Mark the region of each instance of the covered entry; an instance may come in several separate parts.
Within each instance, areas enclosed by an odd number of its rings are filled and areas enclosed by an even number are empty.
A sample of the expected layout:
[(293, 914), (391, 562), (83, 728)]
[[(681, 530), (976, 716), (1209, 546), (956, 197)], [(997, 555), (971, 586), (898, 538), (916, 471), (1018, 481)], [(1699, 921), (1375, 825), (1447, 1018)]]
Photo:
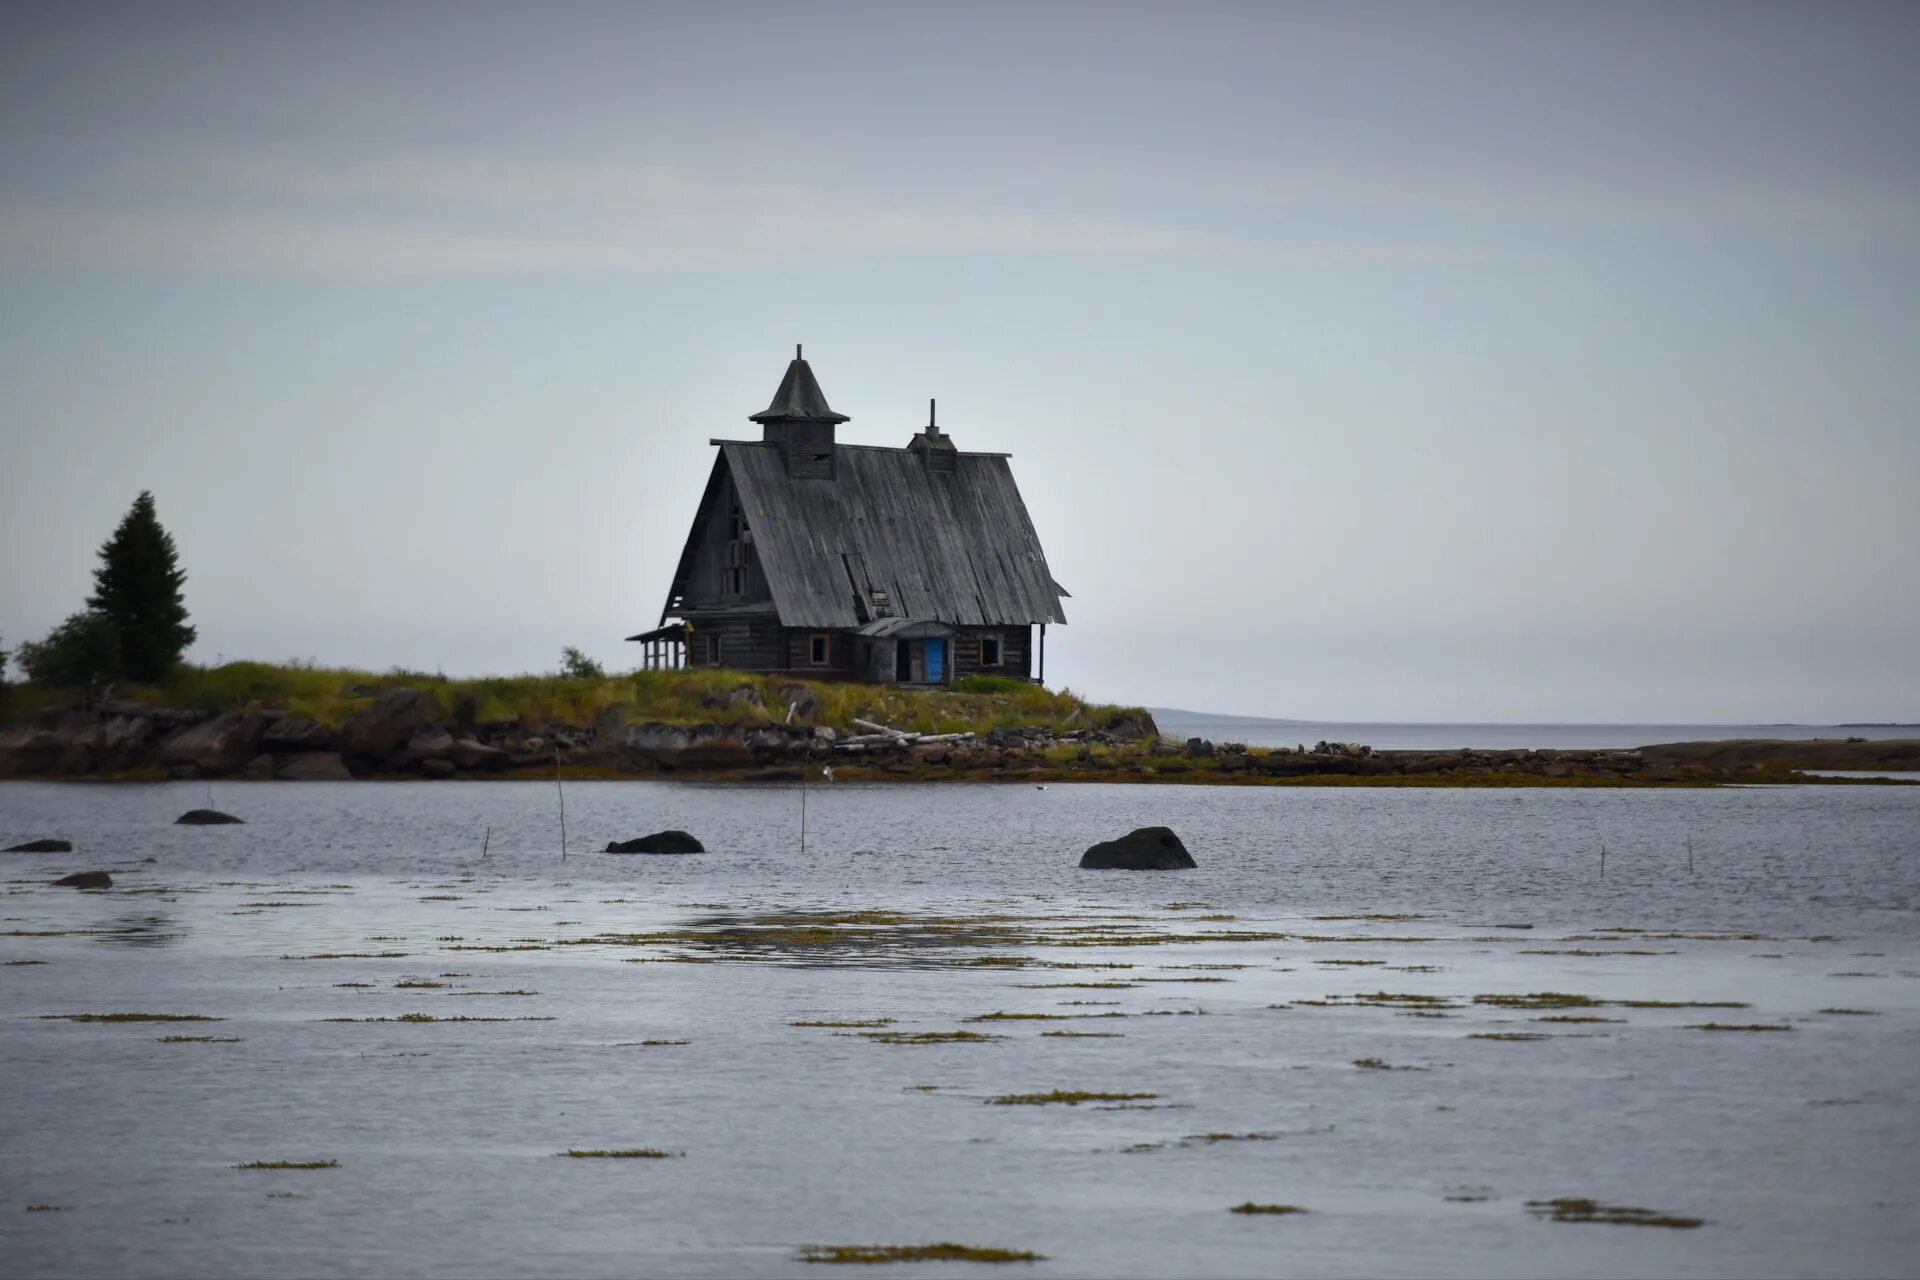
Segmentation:
[(935, 619), (885, 618), (873, 621), (860, 628), (857, 634), (869, 640), (872, 667), (871, 678), (877, 681), (904, 684), (947, 684), (952, 680), (954, 628)]

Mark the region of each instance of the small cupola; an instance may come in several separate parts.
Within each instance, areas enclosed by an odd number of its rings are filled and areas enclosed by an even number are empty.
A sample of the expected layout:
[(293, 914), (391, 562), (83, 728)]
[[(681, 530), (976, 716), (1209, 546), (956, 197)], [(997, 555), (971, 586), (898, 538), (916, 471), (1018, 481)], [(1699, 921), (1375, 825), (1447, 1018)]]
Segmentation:
[(796, 478), (834, 478), (835, 431), (838, 424), (849, 420), (848, 416), (835, 413), (829, 406), (807, 362), (803, 359), (801, 346), (796, 344), (795, 354), (768, 408), (748, 419), (763, 426), (763, 442), (782, 445), (787, 456), (789, 474)]
[(938, 430), (936, 423), (936, 401), (929, 399), (929, 420), (923, 431), (910, 438), (907, 448), (919, 456), (929, 475), (951, 475), (955, 473), (957, 462), (957, 451), (949, 436)]

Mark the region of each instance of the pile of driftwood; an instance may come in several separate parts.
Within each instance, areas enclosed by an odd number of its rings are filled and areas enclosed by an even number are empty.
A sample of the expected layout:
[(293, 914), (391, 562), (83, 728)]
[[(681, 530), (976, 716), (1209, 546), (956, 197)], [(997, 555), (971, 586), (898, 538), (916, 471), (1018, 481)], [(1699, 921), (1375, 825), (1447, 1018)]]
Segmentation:
[(876, 751), (899, 751), (918, 745), (941, 744), (954, 744), (973, 741), (975, 735), (970, 732), (942, 734), (926, 734), (902, 731), (870, 721), (854, 718), (851, 723), (870, 732), (840, 739), (832, 744), (833, 753), (856, 755)]

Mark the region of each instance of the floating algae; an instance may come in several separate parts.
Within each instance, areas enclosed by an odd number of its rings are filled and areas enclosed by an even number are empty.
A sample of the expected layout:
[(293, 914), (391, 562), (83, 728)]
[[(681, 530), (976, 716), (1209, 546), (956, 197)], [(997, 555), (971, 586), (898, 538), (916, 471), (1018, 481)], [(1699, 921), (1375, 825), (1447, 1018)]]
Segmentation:
[(1710, 1022), (1703, 1024), (1690, 1024), (1689, 1029), (1723, 1032), (1790, 1032), (1794, 1030), (1793, 1026), (1782, 1024), (1734, 1024)]
[(1091, 1032), (1054, 1030), (1040, 1033), (1043, 1037), (1060, 1038), (1124, 1038), (1124, 1033), (1110, 1032)]
[(807, 1245), (800, 1248), (797, 1259), (808, 1263), (865, 1265), (901, 1262), (926, 1262), (943, 1261), (994, 1264), (1044, 1261), (1043, 1256), (1034, 1252), (942, 1242), (918, 1245)]
[(684, 1152), (670, 1152), (653, 1148), (632, 1148), (628, 1149), (571, 1149), (555, 1154), (558, 1156), (577, 1159), (601, 1158), (612, 1159), (663, 1159), (683, 1156)]
[(1504, 1041), (1535, 1041), (1553, 1038), (1544, 1033), (1524, 1032), (1482, 1032), (1470, 1034), (1465, 1038), (1481, 1040)]
[(1640, 1207), (1607, 1205), (1585, 1198), (1559, 1198), (1545, 1201), (1528, 1201), (1526, 1206), (1530, 1212), (1555, 1222), (1570, 1223), (1594, 1223), (1687, 1229), (1696, 1228), (1703, 1224), (1703, 1219), (1682, 1217)]
[(1004, 1036), (958, 1030), (946, 1032), (872, 1031), (858, 1033), (863, 1037), (877, 1043), (893, 1045), (922, 1045), (952, 1043), (983, 1043), (1004, 1040)]
[(1357, 1068), (1373, 1071), (1425, 1071), (1430, 1069), (1424, 1066), (1394, 1065), (1376, 1057), (1365, 1057), (1352, 1060), (1352, 1065)]
[(1053, 1090), (1045, 1093), (1015, 1094), (997, 1096), (988, 1100), (988, 1105), (1079, 1105), (1086, 1102), (1120, 1102), (1157, 1099), (1159, 1095), (1151, 1092), (1111, 1092), (1076, 1090)]
[(1475, 1004), (1504, 1008), (1512, 1008), (1533, 1010), (1600, 1007), (1608, 1002), (1584, 995), (1556, 992), (1537, 992), (1525, 994), (1485, 994), (1472, 997)]
[(1286, 1204), (1262, 1204), (1251, 1202), (1246, 1202), (1230, 1208), (1230, 1212), (1243, 1215), (1288, 1215), (1308, 1212), (1303, 1207)]
[(135, 1012), (93, 1013), (48, 1015), (40, 1015), (41, 1020), (63, 1020), (84, 1023), (167, 1022), (199, 1022), (222, 1021), (223, 1018), (204, 1015), (185, 1015)]
[(896, 1020), (888, 1017), (851, 1020), (798, 1020), (790, 1022), (790, 1026), (806, 1028), (857, 1028), (880, 1027), (890, 1025)]
[(240, 1037), (192, 1035), (170, 1035), (156, 1038), (156, 1043), (236, 1043), (241, 1041)]
[(339, 1168), (338, 1160), (327, 1159), (314, 1161), (256, 1161), (232, 1166), (236, 1169), (247, 1170), (313, 1170)]

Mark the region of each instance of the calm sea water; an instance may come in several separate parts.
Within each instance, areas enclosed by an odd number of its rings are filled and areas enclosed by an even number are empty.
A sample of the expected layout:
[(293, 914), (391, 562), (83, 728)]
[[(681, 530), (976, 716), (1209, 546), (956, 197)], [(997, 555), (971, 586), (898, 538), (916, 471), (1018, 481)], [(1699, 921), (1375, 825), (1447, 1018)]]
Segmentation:
[[(627, 783), (568, 785), (566, 862), (551, 785), (450, 784), (224, 785), (213, 797), (247, 826), (170, 826), (206, 788), (11, 784), (0, 788), (0, 842), (68, 834), (79, 855), (9, 855), (0, 937), (0, 1255), (15, 1275), (798, 1275), (801, 1245), (952, 1241), (1038, 1251), (1032, 1275), (1911, 1275), (1919, 1244), (1920, 1115), (1911, 1068), (1920, 1044), (1920, 788), (1827, 787), (1615, 792), (952, 785), (810, 788), (802, 853), (797, 789)], [(1073, 866), (1087, 843), (1151, 821), (1173, 825), (1201, 862), (1191, 873), (1092, 873)], [(1546, 1222), (1527, 1201), (1580, 1196), (1706, 1219), (1696, 1230)], [(695, 831), (711, 851), (689, 858), (614, 857), (582, 850), (668, 825)], [(851, 1029), (792, 1023), (887, 1019), (886, 1031), (998, 1034), (984, 1042), (888, 1044)], [(1155, 1095), (1079, 1106), (993, 1105), (993, 1097), (1061, 1089)], [(55, 873), (105, 864), (119, 885), (96, 895), (46, 887)], [(198, 1013), (220, 1022), (81, 1024), (49, 1014)], [(1606, 1003), (1559, 1012), (1475, 1000), (1565, 992)], [(684, 1152), (669, 1159), (560, 1159), (569, 1147)], [(250, 1160), (324, 1160), (337, 1169), (241, 1171)], [(1247, 1200), (1306, 1207), (1284, 1218), (1228, 1213)], [(1439, 1004), (1353, 1005), (1351, 995), (1383, 992)], [(1638, 1008), (1633, 1001), (1741, 1002), (1746, 1008)], [(919, 1264), (886, 1273), (952, 1276), (962, 1264)]]
[(1400, 723), (1225, 721), (1166, 711), (1155, 716), (1163, 735), (1183, 739), (1197, 736), (1215, 742), (1237, 742), (1254, 746), (1310, 746), (1320, 741), (1365, 743), (1379, 749), (1443, 750), (1467, 747), (1485, 749), (1567, 749), (1628, 748), (1668, 742), (1754, 738), (1803, 740), (1861, 738), (1876, 740), (1920, 737), (1920, 726), (1856, 727), (1773, 725)]

